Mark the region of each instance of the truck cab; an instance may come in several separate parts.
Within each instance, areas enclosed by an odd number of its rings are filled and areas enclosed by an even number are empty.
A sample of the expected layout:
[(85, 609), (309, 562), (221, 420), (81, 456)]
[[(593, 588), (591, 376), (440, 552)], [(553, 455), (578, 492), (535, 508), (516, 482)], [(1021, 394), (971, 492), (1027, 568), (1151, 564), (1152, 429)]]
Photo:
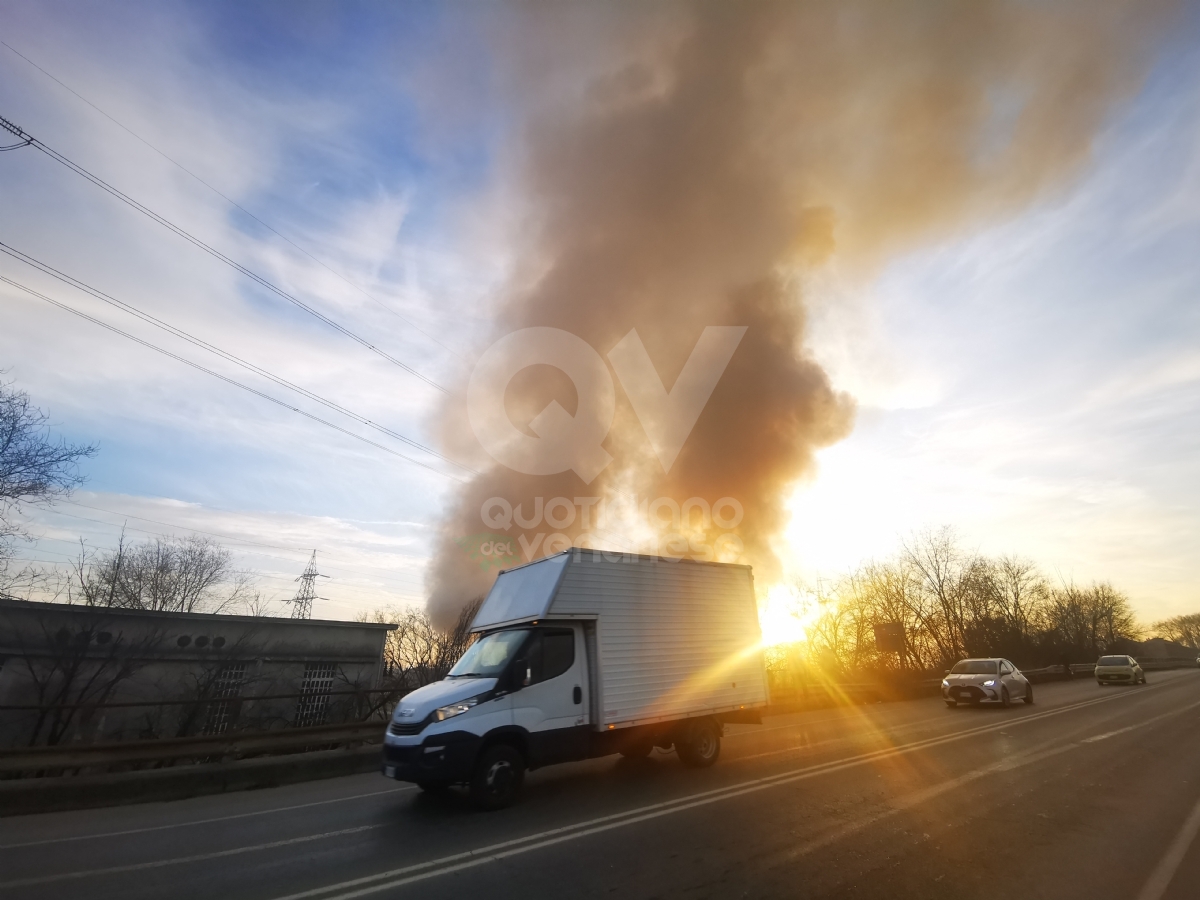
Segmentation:
[(406, 695), (399, 704), (385, 738), (385, 774), (434, 790), (456, 783), (469, 783), (476, 761), (485, 742), (507, 742), (520, 752), (525, 768), (587, 757), (589, 733), (587, 659), (582, 626), (576, 623), (539, 624), (487, 632), (472, 645), (444, 679)]

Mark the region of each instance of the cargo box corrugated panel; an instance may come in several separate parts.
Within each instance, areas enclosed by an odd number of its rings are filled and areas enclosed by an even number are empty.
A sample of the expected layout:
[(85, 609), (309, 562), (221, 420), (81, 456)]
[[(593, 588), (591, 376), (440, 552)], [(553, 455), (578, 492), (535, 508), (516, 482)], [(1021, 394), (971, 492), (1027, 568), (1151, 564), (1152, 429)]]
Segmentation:
[(745, 566), (624, 556), (606, 560), (601, 554), (573, 554), (546, 615), (596, 615), (600, 678), (600, 727), (648, 722), (766, 704), (767, 694), (751, 569)]

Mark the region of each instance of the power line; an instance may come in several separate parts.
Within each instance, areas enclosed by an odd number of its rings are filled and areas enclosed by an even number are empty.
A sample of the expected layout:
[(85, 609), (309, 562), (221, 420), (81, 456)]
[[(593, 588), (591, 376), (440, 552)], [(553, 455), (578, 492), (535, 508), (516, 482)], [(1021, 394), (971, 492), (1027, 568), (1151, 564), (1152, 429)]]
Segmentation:
[[(105, 508), (88, 505), (72, 500), (59, 501), (81, 508), (104, 512), (124, 518), (147, 522), (170, 528), (194, 532), (220, 538), (229, 542), (299, 553), (309, 553), (307, 549), (282, 545), (276, 545), (240, 538), (224, 533), (214, 532), (169, 522), (134, 515)], [(388, 572), (392, 570), (366, 564), (365, 568), (378, 568)], [(339, 557), (327, 555), (327, 559), (339, 560)], [(359, 563), (350, 563), (355, 566), (365, 566)], [(56, 511), (55, 514), (70, 515)], [(100, 520), (84, 519), (88, 521), (102, 521)]]
[[(373, 587), (368, 585), (339, 583), (336, 587), (336, 591), (369, 596), (378, 594), (408, 596), (403, 589), (385, 586)], [(62, 557), (62, 560), (50, 560), (27, 556), (13, 556), (12, 561), (20, 563), (33, 562), (42, 563), (52, 566), (70, 566), (70, 571), (74, 571), (74, 563), (79, 557), (39, 547), (37, 552)], [(279, 581), (294, 584), (297, 579), (289, 576), (280, 574), (275, 575), (256, 572), (251, 574), (255, 580)], [(336, 598), (317, 598), (333, 602), (347, 604), (351, 601), (340, 600)], [(59, 539), (47, 538), (39, 538), (39, 542), (44, 540), (59, 541)], [(55, 573), (61, 573), (60, 569), (55, 569)]]
[[(122, 531), (126, 530), (148, 535), (171, 538), (174, 534), (129, 526), (124, 523), (119, 524), (77, 515), (58, 510), (54, 510), (52, 514), (90, 523), (116, 528), (120, 527)], [(399, 579), (399, 583), (418, 586), (416, 580), (406, 582), (405, 578), (410, 574), (401, 570), (386, 569), (374, 566), (358, 564), (351, 564), (351, 566), (334, 566), (335, 569), (350, 573), (350, 577), (367, 577), (357, 575), (358, 570), (363, 568), (374, 569), (391, 573), (393, 577)], [(169, 528), (179, 528), (180, 530), (222, 538), (231, 543), (239, 543), (238, 539), (226, 537), (222, 535), (182, 526), (175, 526), (168, 523), (154, 522)], [(243, 550), (243, 554), (295, 564), (299, 564), (301, 560), (280, 557), (254, 550)], [(77, 543), (65, 539), (40, 536), (34, 540), (68, 543)], [(289, 548), (274, 548), (278, 549), (289, 550)], [(132, 516), (128, 518), (140, 518)]]
[(446, 388), (281, 288), (134, 199), (51, 148), (1, 115), (0, 126), (43, 153), (189, 242), (261, 286), (298, 307), (337, 331), (443, 393), (450, 393)]
[[(457, 357), (462, 358), (457, 352), (378, 299), (360, 285), (333, 268), (302, 246), (295, 242), (144, 138), (5, 41), (0, 40), (2, 45), (144, 145), (152, 150), (244, 214), (286, 242), (322, 267), (430, 340)], [(29, 145), (25, 142), (0, 149), (6, 150)]]
[(0, 252), (5, 254), (130, 315), (222, 358), (244, 369), (267, 379), (371, 428), (473, 474), (478, 473), (427, 446), (309, 390), (239, 357), (108, 294), (0, 241)]
[(6, 283), (42, 300), (62, 310), (77, 316), (143, 346), (279, 406), (362, 442), (442, 476), (461, 483), (462, 480), (374, 441), (245, 384), (201, 365), (113, 326), (81, 311), (62, 303), (4, 276), (0, 276), (0, 282)]

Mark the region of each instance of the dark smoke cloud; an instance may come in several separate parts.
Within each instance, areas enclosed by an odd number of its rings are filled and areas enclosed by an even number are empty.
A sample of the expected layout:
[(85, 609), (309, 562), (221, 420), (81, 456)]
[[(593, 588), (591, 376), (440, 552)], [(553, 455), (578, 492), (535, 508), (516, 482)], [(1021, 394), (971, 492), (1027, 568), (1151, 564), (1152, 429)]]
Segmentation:
[[(481, 532), (480, 505), (493, 495), (529, 505), (534, 497), (615, 495), (738, 498), (745, 510), (737, 531), (761, 587), (780, 571), (773, 543), (784, 527), (790, 487), (813, 471), (814, 452), (848, 435), (853, 423), (854, 401), (836, 390), (805, 348), (805, 315), (798, 275), (836, 254), (842, 267), (870, 273), (901, 251), (1018, 210), (1075, 171), (1114, 104), (1136, 90), (1167, 15), (1152, 3), (1087, 1), (1075, 3), (740, 3), (517, 7), (495, 23), (493, 47), (516, 102), (532, 107), (512, 146), (510, 177), (523, 206), (520, 265), (497, 309), (494, 338), (528, 326), (551, 326), (577, 334), (603, 355), (635, 327), (669, 389), (707, 325), (745, 325), (749, 329), (669, 474), (665, 474), (619, 387), (617, 418), (604, 446), (615, 459), (590, 486), (574, 474), (526, 477), (489, 461), (447, 514), (430, 572), (431, 612), (444, 621), (495, 577), (468, 557), (458, 539)], [(562, 374), (539, 365), (512, 380), (506, 406), (514, 423), (523, 426), (553, 399), (574, 412), (574, 388)], [(442, 410), (439, 423), (447, 447), (480, 459), (460, 395)], [(598, 535), (607, 546), (620, 547), (619, 535)]]

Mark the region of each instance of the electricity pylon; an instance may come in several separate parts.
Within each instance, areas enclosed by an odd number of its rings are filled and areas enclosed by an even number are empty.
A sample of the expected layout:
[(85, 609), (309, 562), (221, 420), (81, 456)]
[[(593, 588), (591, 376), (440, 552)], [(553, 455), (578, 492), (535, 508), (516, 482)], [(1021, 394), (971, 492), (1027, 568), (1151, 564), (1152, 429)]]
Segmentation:
[(314, 599), (326, 599), (315, 597), (315, 579), (319, 577), (329, 577), (318, 572), (315, 565), (316, 550), (314, 550), (309, 563), (302, 575), (295, 580), (302, 584), (295, 597), (290, 601), (293, 605), (292, 618), (297, 619), (310, 619), (312, 615), (312, 604)]

